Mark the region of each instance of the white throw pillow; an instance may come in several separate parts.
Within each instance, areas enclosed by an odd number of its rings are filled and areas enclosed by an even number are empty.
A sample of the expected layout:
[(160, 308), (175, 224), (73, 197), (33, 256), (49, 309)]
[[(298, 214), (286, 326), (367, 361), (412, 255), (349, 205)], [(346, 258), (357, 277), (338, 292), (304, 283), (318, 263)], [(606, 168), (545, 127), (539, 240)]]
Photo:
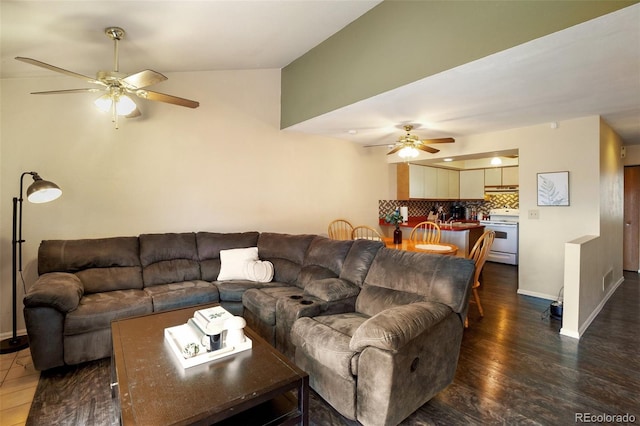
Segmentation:
[(245, 280), (250, 278), (247, 276), (248, 264), (253, 263), (259, 260), (257, 247), (249, 247), (251, 248), (232, 249), (220, 251), (221, 267), (218, 277), (219, 281), (244, 279)]
[(272, 281), (274, 274), (274, 268), (273, 264), (269, 261), (259, 261), (248, 262), (246, 266), (247, 270), (247, 274), (248, 280), (263, 283)]

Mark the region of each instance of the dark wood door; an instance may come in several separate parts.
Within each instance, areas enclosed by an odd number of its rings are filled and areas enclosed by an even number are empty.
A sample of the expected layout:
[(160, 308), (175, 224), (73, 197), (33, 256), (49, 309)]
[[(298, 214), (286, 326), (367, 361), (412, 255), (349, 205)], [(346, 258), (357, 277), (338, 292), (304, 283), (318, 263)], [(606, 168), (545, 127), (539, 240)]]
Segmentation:
[(640, 271), (640, 166), (629, 166), (624, 168), (624, 230), (623, 269), (631, 271)]

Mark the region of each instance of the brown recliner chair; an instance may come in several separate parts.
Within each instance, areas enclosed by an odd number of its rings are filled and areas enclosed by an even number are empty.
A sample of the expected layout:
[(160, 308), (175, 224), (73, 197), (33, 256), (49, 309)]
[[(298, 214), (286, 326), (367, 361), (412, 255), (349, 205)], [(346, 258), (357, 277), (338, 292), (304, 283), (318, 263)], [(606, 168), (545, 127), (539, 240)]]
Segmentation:
[(297, 319), (290, 335), (295, 346), (295, 363), (310, 374), (310, 386), (345, 417), (358, 421), (364, 425), (396, 425), (452, 382), (456, 370), (475, 265), (471, 260), (441, 255), (406, 252), (383, 248), (379, 250), (371, 266), (352, 312)]

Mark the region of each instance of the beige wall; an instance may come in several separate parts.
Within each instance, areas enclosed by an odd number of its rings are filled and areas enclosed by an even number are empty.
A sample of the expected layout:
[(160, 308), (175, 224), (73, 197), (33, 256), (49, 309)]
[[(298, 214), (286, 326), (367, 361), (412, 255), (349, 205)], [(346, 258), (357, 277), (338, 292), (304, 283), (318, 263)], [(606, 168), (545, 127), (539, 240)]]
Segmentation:
[(626, 151), (626, 155), (623, 161), (625, 166), (640, 165), (640, 145), (628, 145), (625, 147)]
[(623, 231), (623, 162), (620, 155), (622, 141), (606, 122), (601, 119), (599, 133), (599, 191), (593, 195), (595, 205), (597, 197), (600, 213), (600, 229), (599, 236), (583, 236), (565, 244), (565, 277), (563, 322), (561, 333), (578, 339), (584, 332), (623, 279), (622, 271)]
[[(326, 233), (327, 222), (338, 216), (346, 217), (356, 223), (377, 225), (378, 199), (387, 199), (394, 195), (388, 191), (390, 167), (381, 151), (363, 149), (345, 141), (279, 131), (280, 70), (256, 70), (169, 74), (169, 80), (157, 86), (157, 90), (198, 100), (202, 106), (194, 110), (163, 104), (139, 101), (144, 117), (123, 122), (119, 130), (114, 129), (108, 117), (97, 112), (91, 103), (96, 94), (45, 96), (28, 95), (31, 91), (73, 87), (71, 79), (64, 77), (2, 80), (0, 175), (1, 330), (4, 338), (11, 327), (11, 198), (18, 195), (20, 172), (33, 170), (62, 187), (63, 197), (51, 203), (38, 205), (24, 202), (24, 265), (26, 285), (30, 287), (37, 275), (36, 254), (41, 239), (89, 238), (157, 232), (254, 230), (299, 233)], [(22, 329), (22, 287), (18, 287), (19, 328)], [(25, 189), (32, 181), (25, 179)]]
[[(621, 277), (622, 237), (615, 225), (622, 225), (621, 210), (620, 176), (601, 161), (601, 126), (599, 117), (594, 116), (558, 122), (556, 129), (549, 123), (497, 132), (456, 138), (456, 144), (439, 146), (440, 153), (428, 156), (435, 159), (458, 155), (491, 152), (519, 148), (519, 202), (521, 215), (520, 219), (519, 264), (519, 293), (555, 300), (564, 284), (564, 257), (565, 243), (587, 235), (596, 235), (606, 240), (599, 270), (612, 266), (615, 270), (614, 277)], [(547, 207), (537, 206), (537, 172), (570, 171), (570, 207)], [(528, 210), (539, 210), (539, 220), (528, 219)], [(601, 180), (600, 171), (602, 166), (608, 167)], [(601, 206), (601, 198), (607, 202), (607, 206)], [(426, 153), (417, 158), (428, 158)], [(388, 161), (399, 161), (395, 156)]]

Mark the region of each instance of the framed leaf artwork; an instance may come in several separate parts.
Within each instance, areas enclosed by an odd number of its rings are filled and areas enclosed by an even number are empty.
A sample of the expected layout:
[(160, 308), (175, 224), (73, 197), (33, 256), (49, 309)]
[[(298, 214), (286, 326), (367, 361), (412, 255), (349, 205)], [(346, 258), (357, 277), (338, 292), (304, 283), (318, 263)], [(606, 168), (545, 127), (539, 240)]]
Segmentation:
[(561, 172), (537, 173), (537, 206), (569, 206), (569, 173), (568, 171)]

